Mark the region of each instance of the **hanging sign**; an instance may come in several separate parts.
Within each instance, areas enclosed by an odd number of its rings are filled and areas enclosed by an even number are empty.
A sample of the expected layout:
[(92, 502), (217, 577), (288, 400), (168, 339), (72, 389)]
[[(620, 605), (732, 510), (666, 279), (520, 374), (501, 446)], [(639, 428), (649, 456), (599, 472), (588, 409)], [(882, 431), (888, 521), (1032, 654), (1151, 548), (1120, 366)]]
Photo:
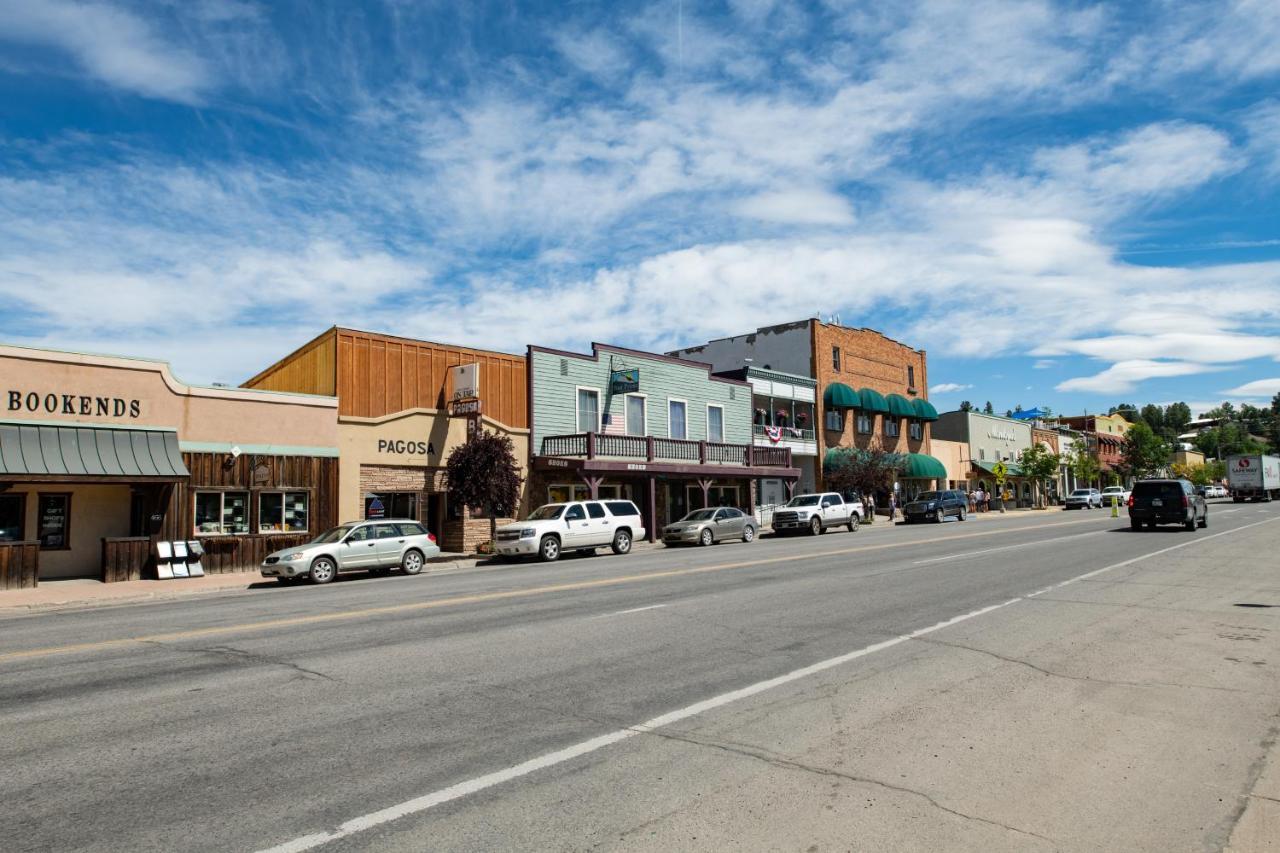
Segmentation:
[(639, 368), (630, 368), (622, 370), (615, 370), (611, 372), (610, 389), (612, 394), (631, 393), (639, 391)]
[(480, 374), (478, 362), (450, 367), (451, 390), (451, 400), (460, 400), (471, 399), (479, 397), (479, 380)]
[(467, 399), (450, 401), (448, 405), (448, 410), (449, 416), (454, 417), (479, 416), (482, 411), (481, 400), (473, 398)]

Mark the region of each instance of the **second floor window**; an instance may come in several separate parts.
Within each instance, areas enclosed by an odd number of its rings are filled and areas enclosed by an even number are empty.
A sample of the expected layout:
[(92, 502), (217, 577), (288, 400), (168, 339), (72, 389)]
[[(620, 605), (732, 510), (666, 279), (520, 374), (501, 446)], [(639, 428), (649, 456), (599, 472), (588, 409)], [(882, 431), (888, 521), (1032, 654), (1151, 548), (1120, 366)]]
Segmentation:
[(825, 412), (825, 425), (827, 430), (839, 432), (843, 430), (843, 415), (841, 411), (836, 409), (832, 409)]
[(708, 406), (707, 413), (707, 440), (711, 442), (723, 443), (724, 439), (724, 412), (722, 407), (718, 406)]
[(593, 389), (578, 389), (577, 396), (577, 410), (578, 432), (582, 433), (599, 432), (599, 392)]
[(647, 434), (646, 411), (645, 412), (646, 401), (644, 397), (636, 396), (627, 396), (626, 401), (626, 434), (636, 436), (643, 436)]
[(857, 417), (857, 431), (861, 434), (872, 434), (872, 416), (864, 413), (859, 413)]
[(840, 371), (841, 367), (841, 358), (840, 347), (832, 347), (832, 363), (834, 371)]
[(673, 439), (687, 439), (687, 404), (682, 401), (670, 400), (669, 405), (669, 437)]
[(915, 380), (914, 366), (907, 366), (908, 382), (908, 387), (913, 389), (916, 387)]
[(897, 418), (886, 417), (884, 420), (884, 435), (891, 437), (897, 437), (900, 433), (900, 427)]

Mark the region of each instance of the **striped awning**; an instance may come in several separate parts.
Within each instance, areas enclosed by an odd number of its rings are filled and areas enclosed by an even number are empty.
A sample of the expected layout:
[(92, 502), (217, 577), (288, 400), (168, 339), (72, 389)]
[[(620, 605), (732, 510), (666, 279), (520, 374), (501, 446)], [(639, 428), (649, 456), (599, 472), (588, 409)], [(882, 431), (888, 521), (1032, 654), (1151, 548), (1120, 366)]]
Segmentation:
[(142, 429), (118, 426), (34, 423), (3, 421), (0, 425), (0, 479), (51, 482), (69, 482), (81, 479), (116, 478), (129, 481), (178, 481), (191, 476), (182, 459), (176, 430)]

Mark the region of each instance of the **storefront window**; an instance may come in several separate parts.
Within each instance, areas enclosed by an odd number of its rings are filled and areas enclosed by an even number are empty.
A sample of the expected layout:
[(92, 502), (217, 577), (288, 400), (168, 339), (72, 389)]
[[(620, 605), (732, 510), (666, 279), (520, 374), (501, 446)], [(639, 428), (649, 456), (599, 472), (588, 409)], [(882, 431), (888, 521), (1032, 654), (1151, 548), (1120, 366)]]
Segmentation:
[(24, 538), (24, 519), (25, 495), (0, 495), (0, 541), (18, 541)]
[(195, 498), (195, 534), (247, 534), (249, 530), (248, 512), (249, 504), (249, 496), (247, 492), (197, 492)]
[(364, 502), (364, 515), (366, 519), (373, 518), (418, 519), (418, 494), (411, 492), (402, 492), (398, 493), (382, 493), (366, 495)]
[(265, 533), (304, 532), (308, 531), (308, 494), (304, 492), (264, 492), (259, 495), (259, 521), (258, 532)]
[(548, 503), (563, 503), (573, 501), (580, 501), (589, 499), (589, 490), (584, 484), (555, 484), (548, 487)]

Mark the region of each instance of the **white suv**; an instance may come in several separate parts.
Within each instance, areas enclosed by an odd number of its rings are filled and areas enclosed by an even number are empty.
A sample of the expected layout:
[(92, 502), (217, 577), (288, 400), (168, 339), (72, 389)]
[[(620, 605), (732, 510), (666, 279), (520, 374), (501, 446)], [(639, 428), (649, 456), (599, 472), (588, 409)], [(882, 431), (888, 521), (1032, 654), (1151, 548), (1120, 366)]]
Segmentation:
[(772, 529), (779, 535), (793, 531), (806, 531), (813, 535), (817, 535), (832, 527), (847, 526), (851, 532), (856, 532), (864, 513), (863, 505), (860, 500), (846, 502), (837, 492), (801, 495), (793, 498), (782, 508), (773, 512)]
[(634, 539), (645, 537), (646, 533), (640, 513), (635, 504), (628, 500), (603, 500), (552, 504), (544, 505), (532, 513), (525, 521), (499, 527), (496, 533), (495, 550), (500, 559), (536, 555), (541, 561), (554, 561), (565, 551), (594, 552), (598, 547), (609, 546), (616, 555), (630, 552)]

